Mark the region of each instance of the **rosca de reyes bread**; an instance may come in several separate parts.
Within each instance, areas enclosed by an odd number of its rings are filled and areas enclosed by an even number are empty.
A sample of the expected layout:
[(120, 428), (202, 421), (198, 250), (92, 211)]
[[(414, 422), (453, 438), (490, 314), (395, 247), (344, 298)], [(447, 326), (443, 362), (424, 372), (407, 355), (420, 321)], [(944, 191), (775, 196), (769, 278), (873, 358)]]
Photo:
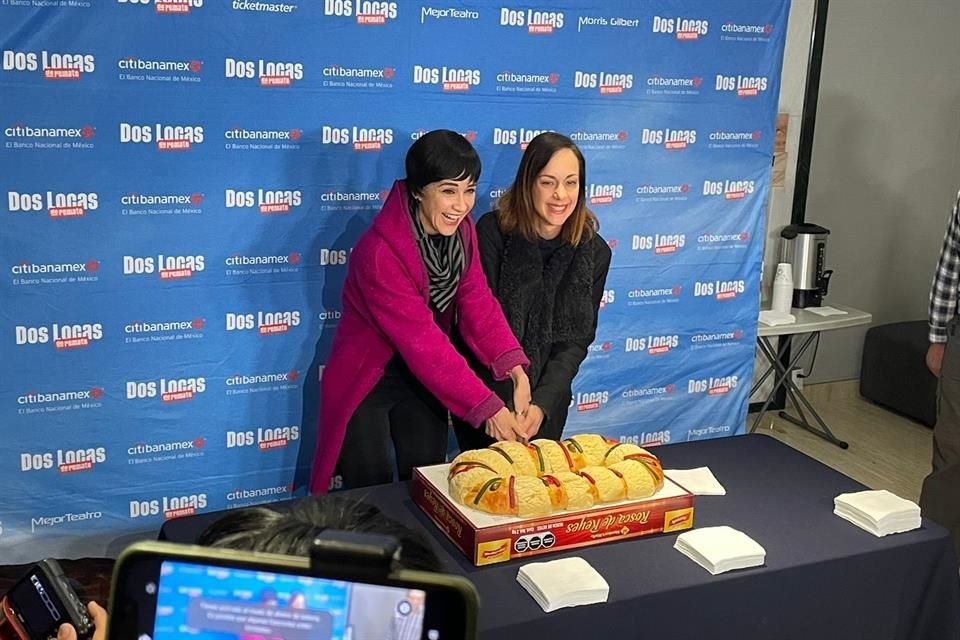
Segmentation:
[(541, 439), (525, 444), (517, 442), (498, 442), (486, 449), (466, 451), (455, 458), (450, 465), (448, 476), (449, 490), (454, 500), (469, 507), (493, 514), (525, 517), (543, 516), (556, 511), (588, 509), (597, 504), (629, 499), (641, 499), (654, 495), (663, 485), (663, 468), (655, 455), (637, 445), (616, 442), (595, 434), (580, 434), (559, 442)]

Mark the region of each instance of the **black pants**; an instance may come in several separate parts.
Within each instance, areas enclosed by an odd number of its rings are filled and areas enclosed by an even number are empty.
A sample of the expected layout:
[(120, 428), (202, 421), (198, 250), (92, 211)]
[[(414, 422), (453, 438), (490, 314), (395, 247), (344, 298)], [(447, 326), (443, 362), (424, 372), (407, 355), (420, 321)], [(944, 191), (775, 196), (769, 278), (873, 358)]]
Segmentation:
[(469, 424), (455, 417), (452, 422), (460, 451), (472, 450), (485, 448), (497, 441), (486, 434), (485, 428), (485, 424), (481, 424), (479, 428), (474, 428)]
[(445, 462), (448, 428), (448, 414), (446, 408), (415, 378), (401, 359), (396, 356), (385, 368), (384, 376), (360, 404), (348, 423), (337, 471), (343, 478), (344, 488), (354, 488), (393, 482), (395, 458), (397, 475), (401, 481), (411, 479), (413, 467)]
[(949, 530), (953, 539), (958, 559), (960, 559), (960, 320), (954, 319), (948, 325), (948, 340), (946, 344), (939, 383), (937, 421), (934, 428), (933, 441), (932, 471), (924, 480), (919, 501), (922, 513)]

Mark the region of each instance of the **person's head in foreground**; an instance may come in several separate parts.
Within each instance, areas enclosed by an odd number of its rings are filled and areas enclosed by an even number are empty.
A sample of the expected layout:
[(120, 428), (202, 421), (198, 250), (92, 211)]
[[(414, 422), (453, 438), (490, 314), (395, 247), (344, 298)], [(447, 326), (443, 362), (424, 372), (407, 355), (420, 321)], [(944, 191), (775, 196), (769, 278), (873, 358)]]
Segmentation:
[(375, 506), (342, 497), (328, 495), (298, 502), (288, 510), (279, 510), (266, 506), (253, 507), (231, 511), (208, 527), (199, 537), (197, 544), (204, 546), (302, 556), (309, 556), (315, 537), (327, 529), (392, 536), (400, 541), (401, 549), (398, 561), (401, 568), (431, 571), (441, 571), (441, 565), (424, 535), (386, 516)]

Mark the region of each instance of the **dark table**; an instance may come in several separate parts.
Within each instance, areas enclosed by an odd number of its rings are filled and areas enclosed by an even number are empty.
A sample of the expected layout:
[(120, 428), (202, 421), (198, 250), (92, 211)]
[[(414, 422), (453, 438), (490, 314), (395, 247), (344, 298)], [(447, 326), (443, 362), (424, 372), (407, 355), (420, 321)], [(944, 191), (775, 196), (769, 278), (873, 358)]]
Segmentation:
[[(799, 640), (854, 639), (960, 639), (960, 581), (952, 546), (946, 530), (927, 520), (915, 531), (878, 539), (833, 515), (833, 498), (840, 493), (865, 489), (862, 485), (767, 436), (753, 435), (657, 447), (656, 451), (667, 469), (709, 466), (727, 490), (727, 495), (696, 497), (695, 527), (727, 524), (747, 533), (767, 549), (766, 566), (713, 576), (672, 548), (677, 534), (653, 536), (544, 556), (539, 561), (578, 555), (590, 562), (610, 584), (610, 600), (606, 604), (564, 609), (546, 615), (515, 580), (521, 560), (477, 569), (442, 535), (410, 499), (407, 485), (385, 485), (351, 493), (379, 506), (387, 515), (431, 533), (439, 556), (450, 572), (464, 575), (475, 584), (481, 596), (480, 636), (492, 639), (626, 638)], [(160, 538), (188, 543), (221, 514), (209, 513), (166, 522)]]

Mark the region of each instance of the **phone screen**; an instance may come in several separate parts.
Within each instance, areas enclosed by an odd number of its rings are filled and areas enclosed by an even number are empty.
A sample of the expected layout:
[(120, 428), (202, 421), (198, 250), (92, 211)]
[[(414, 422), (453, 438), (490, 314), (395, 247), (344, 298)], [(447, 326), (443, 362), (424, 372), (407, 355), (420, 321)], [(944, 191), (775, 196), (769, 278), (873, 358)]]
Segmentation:
[(361, 640), (366, 638), (409, 640), (423, 638), (425, 610), (430, 603), (424, 590), (352, 582), (231, 567), (201, 565), (167, 559), (160, 566), (159, 581), (155, 588), (145, 584), (145, 590), (157, 590), (152, 640), (170, 640), (188, 637), (199, 640), (256, 639), (283, 638), (287, 640)]

